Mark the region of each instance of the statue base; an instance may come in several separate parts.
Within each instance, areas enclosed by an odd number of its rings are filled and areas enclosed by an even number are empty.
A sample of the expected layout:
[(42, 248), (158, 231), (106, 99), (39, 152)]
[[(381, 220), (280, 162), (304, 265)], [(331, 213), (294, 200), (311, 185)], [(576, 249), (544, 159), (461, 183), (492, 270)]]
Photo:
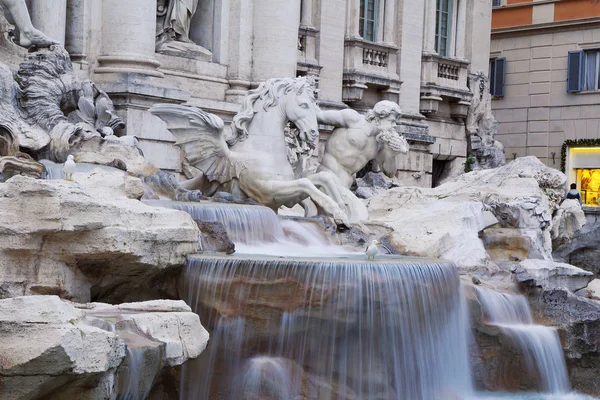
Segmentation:
[(171, 56), (180, 57), (204, 61), (212, 61), (212, 53), (207, 49), (194, 43), (190, 43), (173, 40), (169, 40), (156, 44), (156, 52), (159, 53)]

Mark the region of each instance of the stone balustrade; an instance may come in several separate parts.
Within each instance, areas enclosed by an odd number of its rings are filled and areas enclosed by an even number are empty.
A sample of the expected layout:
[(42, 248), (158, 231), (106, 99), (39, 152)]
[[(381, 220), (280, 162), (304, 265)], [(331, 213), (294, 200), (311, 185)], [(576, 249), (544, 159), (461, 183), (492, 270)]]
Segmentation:
[(388, 51), (383, 51), (367, 47), (363, 48), (363, 64), (374, 65), (380, 67), (387, 67), (389, 54)]
[(396, 70), (398, 47), (384, 43), (374, 43), (365, 41), (360, 38), (346, 38), (344, 46), (343, 101), (348, 102), (356, 102), (361, 100), (365, 90), (370, 88), (385, 93), (388, 99), (397, 102), (401, 82)]
[(450, 64), (451, 63), (439, 63), (438, 66), (438, 77), (441, 78), (453, 80), (459, 80), (460, 68), (459, 66)]

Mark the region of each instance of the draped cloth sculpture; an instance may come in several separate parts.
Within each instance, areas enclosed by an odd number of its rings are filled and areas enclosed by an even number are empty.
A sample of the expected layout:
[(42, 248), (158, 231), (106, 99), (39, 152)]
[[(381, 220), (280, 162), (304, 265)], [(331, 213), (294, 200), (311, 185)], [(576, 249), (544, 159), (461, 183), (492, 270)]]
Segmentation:
[(172, 35), (172, 38), (178, 41), (191, 43), (190, 36), (190, 27), (192, 18), (196, 12), (198, 4), (198, 0), (170, 0), (167, 7), (163, 25), (164, 32), (169, 35)]
[(156, 51), (164, 54), (181, 57), (197, 59), (211, 60), (211, 52), (203, 47), (194, 42), (191, 38), (191, 32), (192, 20), (198, 9), (198, 0), (158, 0), (157, 7), (157, 32)]

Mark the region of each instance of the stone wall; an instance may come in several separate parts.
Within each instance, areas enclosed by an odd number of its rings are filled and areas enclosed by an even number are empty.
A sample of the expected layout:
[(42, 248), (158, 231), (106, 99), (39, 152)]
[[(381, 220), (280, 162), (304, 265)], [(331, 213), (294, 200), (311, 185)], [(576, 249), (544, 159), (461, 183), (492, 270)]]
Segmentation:
[(600, 23), (559, 28), (538, 29), (520, 33), (498, 33), (492, 35), (491, 57), (506, 57), (506, 76), (505, 97), (493, 100), (493, 112), (499, 123), (499, 132), (497, 139), (504, 144), (507, 160), (528, 155), (537, 156), (550, 167), (560, 168), (560, 156), (562, 143), (568, 139), (596, 138), (600, 136), (600, 91), (594, 91), (575, 93), (567, 93), (567, 60), (568, 52), (587, 48), (600, 40)]

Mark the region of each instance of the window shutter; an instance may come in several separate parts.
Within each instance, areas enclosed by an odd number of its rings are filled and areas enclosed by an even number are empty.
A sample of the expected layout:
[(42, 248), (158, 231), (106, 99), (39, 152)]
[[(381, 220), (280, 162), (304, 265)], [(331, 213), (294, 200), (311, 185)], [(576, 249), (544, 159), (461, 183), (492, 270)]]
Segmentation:
[(506, 57), (499, 57), (494, 60), (495, 64), (494, 75), (492, 78), (494, 81), (494, 86), (493, 84), (494, 91), (493, 95), (499, 97), (503, 97), (504, 95), (505, 78), (506, 64)]
[(567, 92), (581, 92), (583, 85), (583, 51), (570, 51), (568, 54), (567, 77)]

